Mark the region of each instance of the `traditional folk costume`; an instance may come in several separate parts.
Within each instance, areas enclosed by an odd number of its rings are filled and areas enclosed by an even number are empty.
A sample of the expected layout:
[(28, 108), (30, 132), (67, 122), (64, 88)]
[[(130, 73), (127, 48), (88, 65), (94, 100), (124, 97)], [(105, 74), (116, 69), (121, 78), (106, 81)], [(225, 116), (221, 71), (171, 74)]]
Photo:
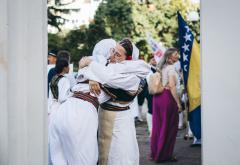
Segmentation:
[[(128, 100), (125, 104), (120, 104), (114, 101), (112, 99), (107, 102), (108, 105), (114, 105), (113, 111), (107, 110), (107, 107), (101, 106), (99, 113), (99, 122), (100, 120), (99, 129), (99, 149), (100, 153), (99, 164), (104, 165), (108, 164), (109, 165), (139, 165), (139, 151), (136, 136), (136, 131), (134, 123), (134, 117), (136, 112), (138, 113), (137, 108), (138, 110), (137, 100), (134, 102), (137, 104), (132, 104), (132, 101)], [(108, 67), (116, 66), (115, 70), (118, 72), (134, 74), (138, 73), (139, 78), (144, 79), (150, 71), (150, 66), (144, 69), (144, 65), (130, 64), (129, 67), (125, 66), (128, 63), (125, 61), (120, 64), (116, 65), (108, 65)], [(138, 84), (134, 78), (128, 77), (128, 81), (123, 80), (123, 78), (119, 77), (120, 78), (115, 80), (119, 81), (110, 85), (118, 85), (114, 88), (119, 88), (127, 91), (136, 92), (138, 87), (139, 81)], [(96, 52), (105, 52), (103, 53), (93, 53), (93, 57), (100, 59), (104, 59), (100, 56), (104, 56), (107, 60), (110, 57), (109, 50), (103, 46), (99, 45)], [(139, 55), (139, 51), (133, 43), (133, 52), (132, 59), (137, 60)], [(103, 77), (103, 82), (107, 80), (104, 78), (110, 76), (101, 75), (101, 73), (109, 73), (104, 71), (102, 72), (96, 68), (94, 69), (99, 72), (97, 73), (102, 79)], [(120, 107), (125, 107), (125, 109), (131, 108), (129, 110), (122, 110), (120, 111), (116, 110)], [(114, 45), (114, 42), (109, 40), (104, 42), (109, 42), (108, 45)], [(129, 88), (131, 87), (130, 83), (133, 83), (133, 88)], [(119, 65), (125, 67), (120, 69)], [(102, 82), (97, 80), (95, 81)]]
[[(50, 82), (49, 86), (50, 86), (48, 102), (48, 118), (50, 122), (50, 120), (52, 115), (49, 114), (52, 114), (58, 110), (60, 105), (64, 102), (70, 97), (72, 93), (70, 91), (70, 83), (69, 79), (62, 75), (55, 75)], [(51, 159), (50, 150), (48, 152), (49, 154), (49, 163), (47, 164), (51, 164)], [(50, 144), (50, 141), (48, 139), (48, 145), (49, 143)], [(50, 146), (51, 145), (49, 145), (49, 149), (50, 149)]]
[[(60, 165), (67, 164), (76, 165), (74, 164), (89, 165), (96, 164), (98, 157), (98, 145), (96, 145), (98, 124), (96, 103), (90, 102), (90, 100), (96, 100), (90, 95), (91, 97), (87, 99), (85, 94), (89, 92), (89, 85), (81, 83), (76, 85), (72, 90), (73, 90), (75, 94), (65, 102), (53, 116), (50, 126), (51, 132), (49, 133), (51, 144), (51, 156), (54, 164)], [(100, 157), (99, 164), (103, 164), (101, 160), (105, 160), (108, 159), (109, 165), (125, 164), (128, 165), (139, 164), (139, 154), (133, 118), (130, 116), (131, 111), (126, 110), (118, 113), (109, 111), (109, 113), (100, 113), (100, 128), (104, 131), (100, 131)], [(124, 103), (126, 102), (126, 98), (134, 98), (134, 94), (136, 94), (138, 90), (141, 76), (144, 78), (148, 71), (148, 66), (138, 62), (138, 65), (120, 64), (109, 65), (107, 70), (100, 64), (91, 64), (90, 69), (83, 69), (79, 71), (78, 78), (78, 82), (83, 82), (87, 80), (94, 80), (103, 84), (102, 88), (109, 94), (107, 96), (103, 90), (98, 98), (99, 104), (113, 100), (112, 105), (119, 106), (121, 110), (126, 109), (130, 103), (128, 99), (126, 104), (118, 103), (111, 98), (119, 99), (120, 97)], [(101, 53), (104, 58), (97, 57), (98, 63), (107, 56), (109, 56), (109, 50), (105, 49), (106, 54)], [(111, 40), (107, 40), (108, 43), (110, 41), (113, 47), (115, 43)], [(117, 96), (120, 92), (123, 96)], [(120, 88), (117, 90), (111, 89), (113, 88)], [(105, 122), (103, 122), (105, 117), (107, 118)], [(142, 68), (137, 66), (142, 65)], [(108, 137), (104, 138), (106, 134)], [(91, 65), (94, 69), (91, 69)], [(126, 97), (127, 94), (130, 97)], [(127, 148), (122, 146), (127, 146)]]
[[(98, 124), (98, 116), (97, 111), (98, 101), (104, 106), (110, 108), (105, 102), (113, 97), (116, 99), (121, 98), (124, 102), (129, 101), (125, 99), (134, 99), (135, 95), (128, 93), (123, 90), (110, 88), (109, 86), (113, 86), (117, 88), (122, 88), (126, 87), (129, 91), (138, 91), (140, 79), (135, 75), (129, 75), (115, 72), (109, 66), (107, 71), (103, 69), (105, 66), (95, 63), (87, 70), (91, 72), (91, 67), (95, 67), (98, 72), (105, 72), (106, 75), (103, 80), (98, 78), (99, 74), (95, 75), (85, 71), (87, 76), (94, 77), (104, 84), (102, 94), (97, 98), (89, 94), (89, 88), (88, 84), (80, 83), (72, 88), (74, 95), (61, 105), (58, 110), (51, 117), (49, 137), (50, 145), (50, 155), (53, 165), (64, 165), (69, 164), (73, 165), (77, 164), (86, 165), (96, 165), (98, 158), (97, 132)], [(115, 128), (116, 136), (121, 136), (124, 145), (128, 144), (130, 151), (127, 151), (132, 154), (138, 163), (138, 150), (134, 124), (129, 110), (119, 114), (118, 116), (118, 121), (114, 124), (119, 126)], [(117, 147), (117, 155), (121, 150), (120, 155), (126, 152), (117, 139), (117, 144), (112, 145)], [(83, 68), (79, 73), (77, 80), (82, 82), (86, 80), (81, 73), (85, 70)], [(108, 133), (108, 126), (102, 129)], [(132, 80), (131, 82), (124, 86), (124, 82), (129, 82), (127, 81)], [(127, 110), (124, 106), (119, 110)], [(131, 165), (134, 162), (130, 162), (128, 158), (127, 160)], [(121, 164), (125, 164), (126, 163), (120, 160)], [(128, 131), (121, 131), (126, 129)]]
[(56, 112), (52, 114), (50, 122), (49, 131), (50, 153), (51, 160), (53, 165), (96, 165), (98, 160), (98, 146), (97, 139), (98, 119), (98, 115), (97, 111), (99, 102), (97, 98), (89, 94), (89, 88), (88, 84), (77, 84), (71, 89), (74, 93), (72, 97), (68, 98), (67, 101), (62, 104)]
[[(110, 50), (116, 46), (117, 42), (114, 40), (110, 38), (111, 39), (104, 39), (97, 43), (94, 48), (93, 53), (92, 59), (97, 62), (101, 64), (106, 65), (110, 62), (108, 60), (110, 57)], [(137, 99), (136, 97), (130, 106), (130, 107), (132, 114), (133, 118), (138, 117), (139, 115), (139, 109), (137, 101)], [(133, 44), (133, 53), (132, 58), (133, 60), (137, 60), (139, 55), (139, 51), (137, 47)]]
[[(79, 77), (82, 77), (83, 81), (85, 79), (93, 80), (99, 82), (104, 86), (103, 90), (112, 97), (106, 102), (100, 105), (99, 114), (99, 165), (139, 165), (139, 151), (136, 136), (136, 132), (134, 122), (130, 108), (130, 105), (139, 91), (138, 91), (142, 86), (140, 84), (140, 80), (145, 78), (150, 71), (150, 66), (144, 62), (139, 60), (140, 61), (124, 61), (120, 63), (114, 64), (110, 64), (104, 68), (101, 67), (102, 65), (95, 62), (91, 63), (88, 68), (80, 70)], [(107, 88), (110, 86), (115, 88), (115, 90)]]
[(67, 98), (71, 96), (70, 88), (70, 84), (69, 79), (62, 75), (55, 75), (52, 79), (50, 83), (50, 87), (48, 103), (48, 112), (49, 114), (54, 111), (57, 110), (60, 104), (67, 100)]
[(97, 111), (98, 107), (98, 99), (89, 94), (89, 84), (76, 84), (75, 80), (72, 75), (68, 74), (66, 77), (71, 81), (68, 86), (69, 90), (73, 85), (72, 92), (74, 93), (72, 97), (68, 98), (60, 107), (59, 105), (54, 109), (58, 109), (55, 113), (51, 114), (51, 118), (49, 126), (49, 165), (96, 165), (98, 160), (98, 146), (97, 139), (98, 119), (98, 115)]

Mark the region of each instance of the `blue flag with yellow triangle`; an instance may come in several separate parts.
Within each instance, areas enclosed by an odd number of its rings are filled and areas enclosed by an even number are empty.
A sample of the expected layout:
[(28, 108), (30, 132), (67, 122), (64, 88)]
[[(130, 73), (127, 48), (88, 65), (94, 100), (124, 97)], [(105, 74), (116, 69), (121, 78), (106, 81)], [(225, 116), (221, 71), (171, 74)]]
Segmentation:
[(200, 73), (200, 48), (189, 27), (186, 23), (178, 11), (178, 23), (179, 41), (180, 59), (181, 67), (183, 71), (184, 83), (186, 87), (189, 100), (189, 119), (190, 127), (192, 131), (194, 136), (198, 139), (201, 139), (201, 106)]

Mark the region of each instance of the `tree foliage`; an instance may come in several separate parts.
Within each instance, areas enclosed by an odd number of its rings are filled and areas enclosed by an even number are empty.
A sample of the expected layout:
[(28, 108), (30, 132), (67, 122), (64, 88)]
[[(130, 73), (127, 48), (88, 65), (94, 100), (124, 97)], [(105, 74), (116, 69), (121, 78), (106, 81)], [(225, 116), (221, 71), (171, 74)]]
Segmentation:
[(70, 9), (66, 8), (67, 5), (73, 2), (74, 1), (72, 1), (68, 3), (64, 3), (64, 4), (60, 1), (62, 0), (54, 0), (54, 4), (49, 3), (53, 0), (47, 0), (48, 4), (47, 12), (48, 16), (48, 25), (52, 26), (58, 29), (58, 31), (62, 31), (61, 30), (60, 26), (65, 24), (66, 19), (61, 16), (63, 14), (67, 14), (71, 12), (72, 11), (78, 11), (78, 9)]
[[(103, 0), (97, 10), (93, 21), (89, 25), (88, 27), (82, 27), (76, 30), (71, 31), (66, 35), (62, 46), (69, 49), (73, 55), (73, 61), (77, 62), (82, 56), (91, 55), (94, 45), (100, 40), (106, 38), (113, 38), (119, 41), (123, 38), (127, 37), (132, 39), (139, 49), (142, 55), (147, 55), (151, 53), (150, 49), (146, 41), (146, 32), (150, 33), (158, 42), (162, 42), (165, 47), (178, 47), (178, 37), (177, 10), (181, 13), (186, 20), (187, 14), (191, 11), (199, 11), (199, 5), (193, 4), (188, 0), (147, 0), (141, 2), (138, 0)], [(194, 34), (198, 37), (200, 34), (200, 21), (193, 22), (188, 22)]]

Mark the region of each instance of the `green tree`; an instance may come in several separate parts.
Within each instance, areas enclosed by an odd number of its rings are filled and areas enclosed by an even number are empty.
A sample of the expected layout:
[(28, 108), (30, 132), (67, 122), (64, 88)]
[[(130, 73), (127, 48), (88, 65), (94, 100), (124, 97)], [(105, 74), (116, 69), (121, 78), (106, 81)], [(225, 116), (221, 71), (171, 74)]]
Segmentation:
[[(177, 10), (181, 13), (186, 20), (187, 14), (191, 11), (199, 11), (199, 5), (190, 3), (190, 0), (144, 0), (140, 4), (138, 0), (103, 0), (99, 6), (94, 17), (94, 20), (86, 27), (82, 27), (79, 29), (71, 31), (64, 37), (64, 42), (62, 46), (66, 49), (68, 48), (72, 54), (74, 63), (77, 63), (82, 56), (91, 55), (94, 45), (100, 40), (106, 38), (112, 38), (118, 40), (118, 41), (126, 37), (130, 37), (140, 50), (140, 55), (148, 55), (152, 52), (146, 41), (146, 34), (148, 31), (157, 42), (162, 42), (165, 47), (178, 47), (178, 37)], [(193, 22), (188, 22), (197, 38), (200, 34), (200, 21)]]
[[(150, 50), (145, 41), (146, 39), (146, 33), (148, 32), (158, 41), (163, 43), (165, 47), (170, 47), (175, 46), (176, 48), (178, 44), (177, 15), (177, 11), (180, 11), (182, 15), (186, 18), (188, 12), (192, 10), (196, 10), (198, 6), (192, 4), (190, 0), (157, 0), (145, 1), (144, 0), (142, 4), (135, 0), (104, 0), (99, 7), (96, 14), (95, 19), (95, 26), (99, 26), (107, 35), (117, 40), (119, 40), (125, 37), (129, 37), (139, 46), (141, 54), (149, 54)], [(190, 27), (194, 28), (194, 34), (199, 35), (199, 21), (191, 24), (190, 23)], [(99, 40), (98, 37), (102, 40), (101, 35), (94, 37), (95, 42)]]
[(63, 4), (61, 1), (62, 0), (54, 0), (54, 2), (55, 3), (51, 3), (53, 0), (47, 0), (48, 5), (47, 9), (48, 19), (48, 25), (52, 26), (58, 29), (58, 31), (62, 31), (61, 30), (60, 26), (65, 24), (66, 19), (61, 16), (63, 14), (68, 14), (73, 11), (77, 11), (80, 9), (72, 9), (66, 8), (67, 5), (74, 2), (74, 0), (71, 1), (71, 2)]
[(49, 33), (48, 36), (48, 50), (49, 52), (53, 52), (57, 53), (58, 51), (62, 49), (63, 45), (64, 42), (63, 37), (62, 37), (58, 34), (53, 34)]

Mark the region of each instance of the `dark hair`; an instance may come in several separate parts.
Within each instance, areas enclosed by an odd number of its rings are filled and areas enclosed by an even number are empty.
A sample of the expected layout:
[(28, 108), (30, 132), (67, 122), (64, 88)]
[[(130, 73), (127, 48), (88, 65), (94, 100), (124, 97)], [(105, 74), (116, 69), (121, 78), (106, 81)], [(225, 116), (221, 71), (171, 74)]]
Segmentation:
[(126, 52), (126, 56), (132, 56), (133, 50), (132, 42), (128, 39), (126, 38), (122, 40), (118, 43), (125, 49)]
[(70, 52), (69, 52), (65, 50), (60, 50), (57, 54), (57, 59), (64, 59), (69, 62), (70, 62)]
[(59, 73), (63, 72), (64, 67), (68, 67), (69, 65), (68, 61), (65, 59), (57, 59), (55, 69), (57, 74), (61, 74)]

